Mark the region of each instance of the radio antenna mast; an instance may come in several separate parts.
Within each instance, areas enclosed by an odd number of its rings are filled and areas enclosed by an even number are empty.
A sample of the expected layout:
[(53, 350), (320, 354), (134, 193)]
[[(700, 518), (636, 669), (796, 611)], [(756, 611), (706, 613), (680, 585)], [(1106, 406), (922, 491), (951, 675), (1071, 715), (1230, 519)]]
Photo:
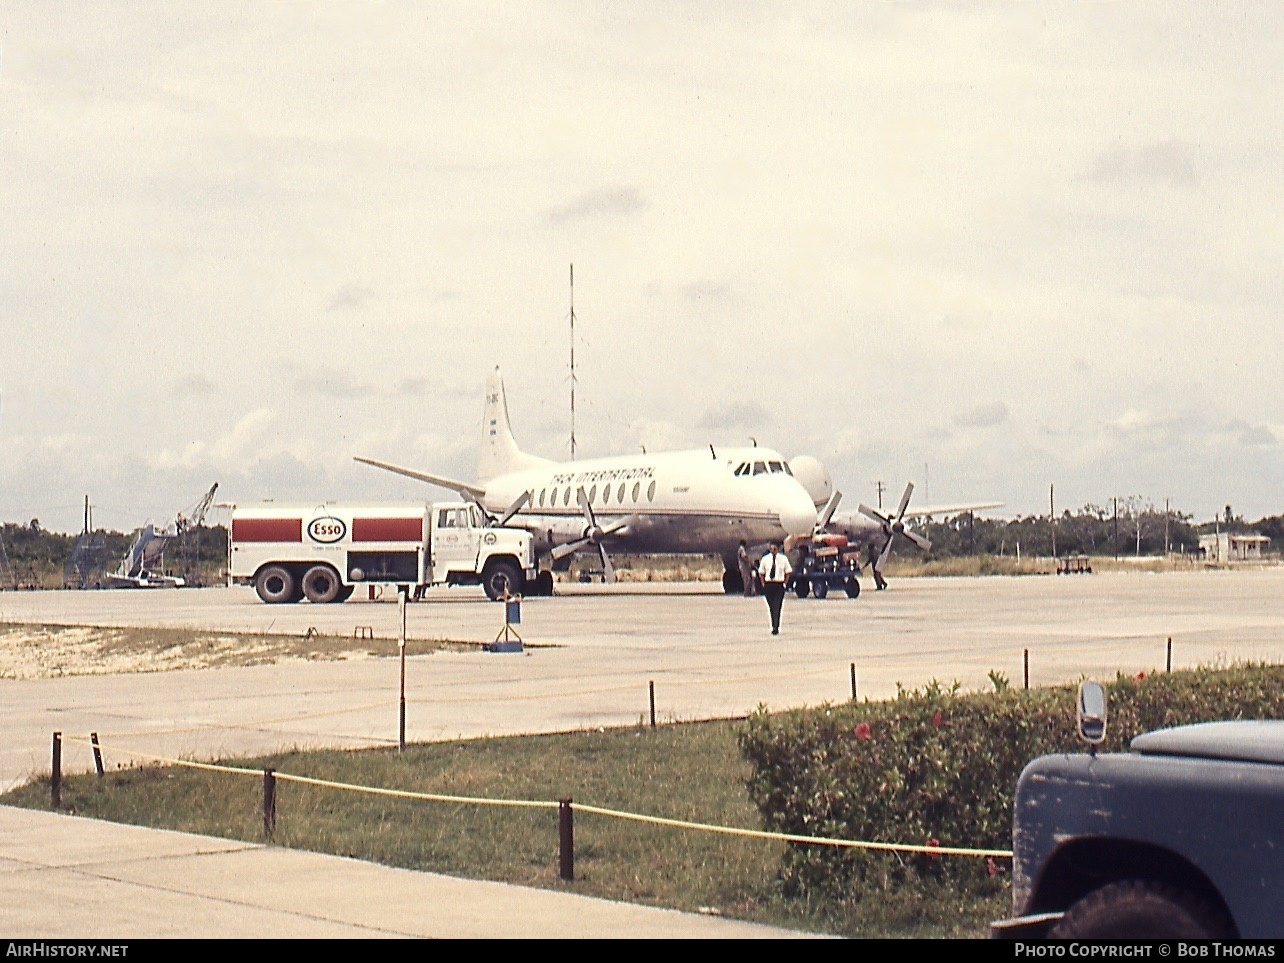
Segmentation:
[(575, 389), (576, 385), (575, 364), (575, 342), (574, 329), (575, 319), (573, 294), (574, 290), (573, 262), (570, 266), (570, 401), (571, 429), (569, 443), (571, 461), (575, 460), (576, 446), (575, 423)]

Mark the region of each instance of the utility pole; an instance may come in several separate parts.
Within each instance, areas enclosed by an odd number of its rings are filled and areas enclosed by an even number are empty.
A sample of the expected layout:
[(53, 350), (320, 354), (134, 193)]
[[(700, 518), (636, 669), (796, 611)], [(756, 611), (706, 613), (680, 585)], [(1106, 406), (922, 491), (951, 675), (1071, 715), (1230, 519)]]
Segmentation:
[(1113, 535), (1112, 540), (1114, 552), (1114, 556), (1117, 561), (1119, 557), (1118, 526), (1118, 497), (1113, 497)]
[(1164, 553), (1166, 557), (1169, 553), (1170, 548), (1169, 529), (1169, 516), (1170, 512), (1169, 503), (1169, 499), (1165, 498), (1165, 505), (1164, 534)]
[(880, 480), (875, 482), (877, 495), (878, 507), (881, 513), (883, 508), (882, 497), (885, 487), (883, 482)]
[(1054, 484), (1050, 484), (1050, 492), (1049, 496), (1050, 502), (1050, 519), (1052, 558), (1057, 558), (1056, 543), (1056, 522), (1054, 498)]

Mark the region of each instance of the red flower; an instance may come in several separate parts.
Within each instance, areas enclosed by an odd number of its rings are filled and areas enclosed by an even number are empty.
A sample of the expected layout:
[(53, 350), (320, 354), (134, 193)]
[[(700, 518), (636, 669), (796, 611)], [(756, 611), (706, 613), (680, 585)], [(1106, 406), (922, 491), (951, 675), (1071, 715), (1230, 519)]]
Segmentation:
[(1143, 671), (1141, 671), (1136, 674), (1135, 679), (1137, 681), (1144, 681), (1146, 677), (1146, 673)]
[[(940, 848), (940, 841), (934, 837), (927, 840), (926, 845), (929, 848)], [(939, 855), (928, 853), (929, 858), (935, 859), (939, 858)]]
[(937, 709), (932, 718), (932, 726), (939, 729), (943, 724), (943, 716), (941, 711)]
[(860, 722), (855, 729), (855, 735), (858, 740), (869, 740), (872, 734), (870, 725), (865, 722)]

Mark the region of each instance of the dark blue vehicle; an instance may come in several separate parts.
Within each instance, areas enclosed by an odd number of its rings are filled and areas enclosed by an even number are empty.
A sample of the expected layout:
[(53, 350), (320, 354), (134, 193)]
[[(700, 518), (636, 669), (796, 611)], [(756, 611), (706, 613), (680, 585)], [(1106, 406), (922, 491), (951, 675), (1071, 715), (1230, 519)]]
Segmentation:
[[(1009, 939), (1050, 938), (1263, 938), (1284, 936), (1284, 721), (1232, 721), (1189, 725), (1143, 734), (1132, 740), (1129, 753), (1045, 755), (1029, 763), (1018, 780), (1014, 813), (1014, 918), (992, 924), (991, 937)], [(1104, 693), (1087, 697), (1099, 707), (1100, 736), (1104, 736)], [(1081, 694), (1081, 735), (1085, 727)]]

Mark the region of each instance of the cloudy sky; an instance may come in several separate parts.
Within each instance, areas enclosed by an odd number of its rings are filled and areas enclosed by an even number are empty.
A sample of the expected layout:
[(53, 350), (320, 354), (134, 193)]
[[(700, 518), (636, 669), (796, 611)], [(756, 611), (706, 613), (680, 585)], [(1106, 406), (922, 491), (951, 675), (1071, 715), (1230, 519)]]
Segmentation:
[(421, 498), (427, 489), (351, 461), (358, 453), (473, 479), (486, 372), (502, 367), (517, 440), (533, 454), (564, 458), (569, 439), (569, 266), (574, 263), (578, 456), (759, 440), (786, 453), (820, 456), (852, 506), (913, 479), (928, 502), (1002, 499), (1004, 516), (1046, 512), (1054, 483), (1058, 510), (1133, 495), (1208, 518), (1228, 503), (1248, 518), (1283, 512), (1284, 338), (1276, 325), (1284, 299), (1284, 9), (1274, 3), (395, 3), (8, 3), (0, 9), (0, 519), (78, 532), (88, 494), (96, 525), (125, 530), (189, 507), (217, 480), (220, 499)]

